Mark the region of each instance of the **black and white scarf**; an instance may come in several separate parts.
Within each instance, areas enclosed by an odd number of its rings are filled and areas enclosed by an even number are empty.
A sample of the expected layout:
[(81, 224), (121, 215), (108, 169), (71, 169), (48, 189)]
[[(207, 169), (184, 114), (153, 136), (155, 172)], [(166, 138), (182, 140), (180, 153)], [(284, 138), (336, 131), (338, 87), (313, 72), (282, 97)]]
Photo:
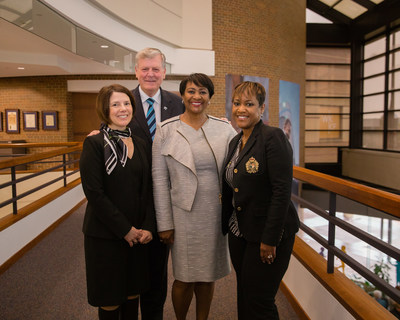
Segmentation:
[(123, 167), (124, 167), (126, 163), (128, 154), (127, 146), (125, 144), (121, 139), (131, 137), (131, 131), (128, 126), (124, 131), (114, 130), (105, 125), (103, 125), (101, 129), (104, 134), (104, 150), (105, 170), (109, 176), (116, 166), (118, 159)]

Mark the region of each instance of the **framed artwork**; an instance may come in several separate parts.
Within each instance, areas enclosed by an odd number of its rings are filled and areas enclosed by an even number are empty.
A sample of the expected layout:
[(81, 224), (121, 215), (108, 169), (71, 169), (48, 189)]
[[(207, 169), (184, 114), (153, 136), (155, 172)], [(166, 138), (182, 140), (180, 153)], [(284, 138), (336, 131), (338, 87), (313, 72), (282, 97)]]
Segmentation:
[(58, 130), (58, 126), (57, 111), (42, 111), (42, 120), (43, 130)]
[(0, 112), (0, 132), (3, 131), (3, 112)]
[(18, 133), (20, 132), (19, 119), (19, 109), (6, 109), (5, 112), (6, 132), (9, 133)]
[(27, 112), (23, 112), (23, 127), (25, 131), (37, 131), (38, 129), (38, 112), (32, 111), (25, 111)]

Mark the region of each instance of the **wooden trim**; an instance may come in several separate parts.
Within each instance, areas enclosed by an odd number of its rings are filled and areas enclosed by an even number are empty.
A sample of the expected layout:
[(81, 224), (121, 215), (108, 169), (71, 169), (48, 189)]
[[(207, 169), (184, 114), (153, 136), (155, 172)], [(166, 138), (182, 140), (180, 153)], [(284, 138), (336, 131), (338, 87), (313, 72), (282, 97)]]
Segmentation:
[(66, 187), (62, 187), (54, 191), (27, 205), (18, 211), (17, 215), (11, 214), (7, 215), (0, 219), (0, 232), (15, 223), (29, 215), (50, 202), (59, 197), (63, 194), (77, 186), (81, 183), (81, 178), (79, 178), (69, 183)]
[(329, 292), (334, 296), (343, 307), (357, 319), (364, 320), (372, 320), (379, 319), (383, 320), (388, 319), (397, 319), (388, 310), (383, 307), (375, 300), (343, 274), (335, 269), (333, 274), (327, 274), (327, 261), (297, 236), (296, 237), (293, 252), (293, 254), (300, 262), (325, 288)]
[(311, 320), (311, 319), (307, 314), (298, 301), (287, 286), (286, 286), (284, 282), (282, 281), (280, 285), (280, 289), (293, 308), (300, 320)]
[(57, 143), (14, 143), (10, 144), (6, 143), (0, 143), (0, 149), (3, 148), (19, 148), (23, 147), (25, 148), (44, 147), (51, 147), (70, 146), (76, 146), (80, 144), (82, 142), (61, 142)]
[(314, 171), (300, 167), (294, 166), (293, 171), (294, 178), (304, 182), (307, 182), (321, 188), (335, 193), (350, 199), (390, 214), (400, 218), (400, 195), (398, 195), (366, 186), (361, 184), (338, 178)]
[(83, 199), (65, 214), (56, 221), (26, 245), (0, 266), (0, 275), (2, 274), (16, 262), (26, 253), (42, 240), (73, 213), (82, 205), (88, 200)]
[(79, 145), (71, 147), (63, 148), (49, 151), (40, 153), (41, 154), (35, 154), (23, 156), (14, 159), (4, 160), (0, 161), (0, 169), (8, 168), (11, 167), (36, 161), (58, 156), (76, 151), (78, 151), (82, 150), (82, 144), (79, 144)]

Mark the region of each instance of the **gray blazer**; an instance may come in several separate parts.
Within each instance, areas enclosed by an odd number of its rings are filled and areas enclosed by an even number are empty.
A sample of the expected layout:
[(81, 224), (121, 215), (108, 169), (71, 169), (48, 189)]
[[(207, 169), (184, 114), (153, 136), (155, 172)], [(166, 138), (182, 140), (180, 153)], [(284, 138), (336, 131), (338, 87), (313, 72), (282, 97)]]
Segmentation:
[[(157, 219), (158, 231), (164, 231), (174, 229), (172, 210), (172, 205), (187, 211), (191, 211), (196, 194), (197, 188), (197, 175), (195, 165), (191, 148), (181, 129), (181, 123), (178, 115), (157, 125), (156, 133), (153, 145), (152, 155), (153, 159), (152, 169), (154, 198)], [(208, 115), (208, 120), (201, 129), (215, 157), (221, 184), (222, 178), (222, 168), (230, 140), (236, 135), (236, 132), (228, 122)]]

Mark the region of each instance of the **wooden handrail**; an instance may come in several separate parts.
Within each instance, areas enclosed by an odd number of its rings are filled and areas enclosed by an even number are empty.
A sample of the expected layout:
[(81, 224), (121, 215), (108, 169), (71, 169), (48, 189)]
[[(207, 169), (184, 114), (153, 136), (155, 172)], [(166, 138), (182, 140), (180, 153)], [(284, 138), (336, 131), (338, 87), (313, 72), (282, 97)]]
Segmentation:
[(400, 218), (400, 196), (395, 194), (373, 188), (353, 182), (314, 171), (300, 167), (294, 166), (293, 169), (293, 177), (299, 180), (313, 185), (366, 205)]
[(357, 319), (363, 320), (388, 319), (396, 319), (389, 311), (382, 306), (342, 273), (336, 270), (331, 274), (326, 273), (326, 260), (301, 239), (297, 235), (296, 238), (293, 250), (293, 254), (299, 261), (334, 297)]
[(58, 149), (40, 153), (41, 154), (35, 154), (23, 156), (14, 159), (4, 160), (0, 161), (0, 170), (3, 169), (24, 164), (57, 156), (76, 151), (82, 150), (82, 143), (78, 143), (78, 145), (76, 146)]
[(0, 143), (0, 148), (19, 148), (24, 147), (28, 148), (43, 147), (51, 147), (70, 146), (76, 146), (80, 144), (80, 142), (60, 142), (58, 143), (9, 143), (11, 144), (5, 143)]

